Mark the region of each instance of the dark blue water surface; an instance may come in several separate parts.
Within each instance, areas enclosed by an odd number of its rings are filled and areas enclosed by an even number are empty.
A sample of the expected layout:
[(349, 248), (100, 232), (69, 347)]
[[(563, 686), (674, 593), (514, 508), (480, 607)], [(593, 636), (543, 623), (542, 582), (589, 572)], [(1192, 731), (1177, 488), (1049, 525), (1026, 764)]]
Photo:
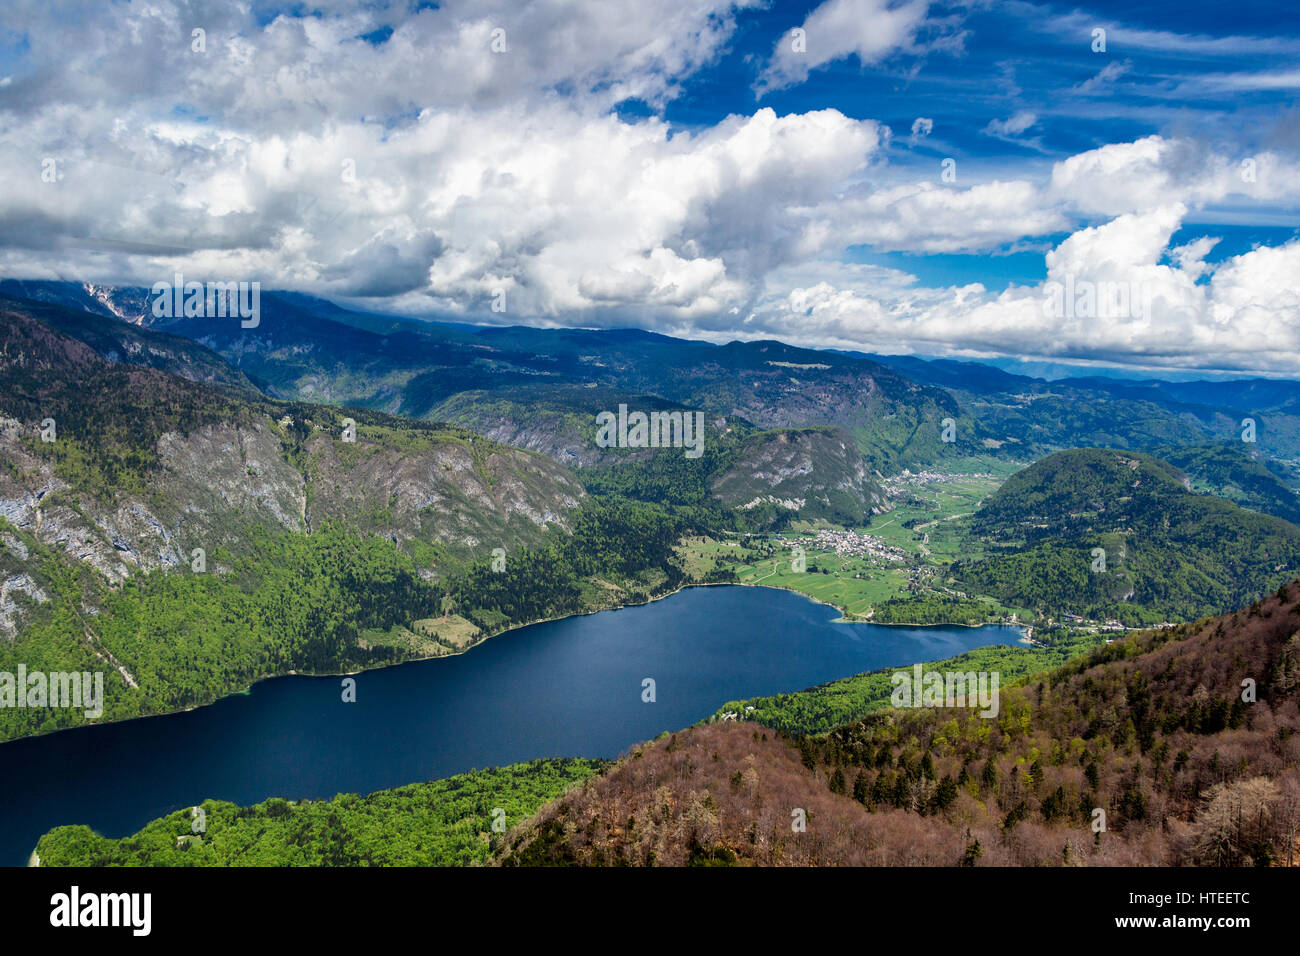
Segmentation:
[[(356, 675), (356, 703), (341, 702), (341, 678), (295, 677), (266, 680), (250, 691), (190, 712), (83, 728), (0, 745), (0, 864), (23, 865), (41, 834), (55, 825), (81, 823), (113, 838), (128, 835), (152, 819), (212, 797), (250, 805), (268, 797), (327, 798), (342, 792), (365, 792), (543, 756), (615, 757), (633, 743), (688, 726), (729, 700), (798, 689), (873, 669), (939, 659), (981, 646), (1018, 641), (1018, 628), (900, 627), (835, 623), (840, 612), (790, 592), (756, 587), (717, 586), (688, 589), (651, 604), (529, 626), (496, 637), (455, 658), (415, 662)], [(655, 679), (656, 702), (642, 702), (642, 680)]]

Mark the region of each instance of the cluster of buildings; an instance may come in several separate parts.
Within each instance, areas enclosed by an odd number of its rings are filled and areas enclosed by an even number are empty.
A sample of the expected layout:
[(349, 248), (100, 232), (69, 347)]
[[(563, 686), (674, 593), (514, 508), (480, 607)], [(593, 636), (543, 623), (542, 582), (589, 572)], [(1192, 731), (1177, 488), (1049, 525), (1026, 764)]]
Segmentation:
[(882, 483), (888, 490), (895, 490), (907, 486), (921, 486), (933, 483), (950, 481), (955, 478), (968, 479), (990, 479), (994, 477), (991, 473), (971, 474), (958, 474), (946, 473), (924, 470), (914, 473), (907, 468), (898, 474), (883, 478)]
[(850, 530), (840, 530), (820, 529), (810, 536), (804, 536), (786, 541), (787, 544), (797, 544), (810, 550), (831, 551), (841, 557), (866, 557), (888, 562), (900, 562), (908, 560), (909, 556), (903, 549), (890, 545), (879, 537)]
[(904, 590), (910, 592), (922, 592), (934, 589), (936, 577), (936, 568), (922, 565), (910, 567), (908, 571), (908, 581)]
[[(1091, 625), (1102, 631), (1126, 630), (1125, 624), (1115, 619), (1106, 619), (1099, 623), (1087, 618), (1067, 612), (1061, 612), (1060, 616), (1062, 624), (1078, 626), (1085, 625)], [(1051, 618), (1047, 618), (1047, 624), (1053, 623)]]

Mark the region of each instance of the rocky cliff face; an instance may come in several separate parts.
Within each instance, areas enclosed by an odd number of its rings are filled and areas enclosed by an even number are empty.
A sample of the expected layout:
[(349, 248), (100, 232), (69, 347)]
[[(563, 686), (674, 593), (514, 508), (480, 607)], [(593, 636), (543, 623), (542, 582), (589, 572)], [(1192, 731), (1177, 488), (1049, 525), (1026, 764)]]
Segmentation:
[(306, 513), (313, 524), (326, 520), (369, 523), (372, 530), (398, 540), (412, 536), (474, 547), (486, 543), (508, 547), (519, 540), (521, 528), (567, 527), (567, 514), (578, 506), (584, 489), (563, 467), (542, 456), (503, 446), (468, 433), (450, 430), (411, 449), (359, 438), (355, 445), (342, 444), (323, 434), (314, 435), (306, 444), (310, 499)]
[[(481, 546), (512, 548), (536, 541), (549, 526), (565, 527), (585, 492), (565, 467), (540, 455), (499, 445), (461, 429), (391, 419), (378, 413), (356, 412), (354, 435), (344, 435), (345, 412), (220, 395), (156, 370), (113, 366), (90, 348), (43, 323), (30, 309), (0, 304), (0, 519), (72, 561), (91, 566), (105, 583), (116, 586), (135, 573), (189, 567), (196, 548), (212, 561), (219, 549), (238, 554), (255, 527), (307, 533), (327, 521), (391, 539), (410, 552), (422, 544), (470, 556)], [(50, 591), (46, 573), (12, 533), (0, 551), (0, 634), (12, 635), (20, 628), (24, 609)], [(42, 438), (42, 421), (54, 421), (53, 441)], [(146, 338), (154, 333), (131, 328), (131, 334)]]
[(713, 493), (729, 507), (750, 508), (769, 501), (796, 511), (804, 517), (820, 517), (854, 523), (886, 508), (885, 494), (871, 475), (861, 454), (848, 434), (838, 429), (804, 429), (764, 433), (751, 439), (733, 466), (714, 480)]

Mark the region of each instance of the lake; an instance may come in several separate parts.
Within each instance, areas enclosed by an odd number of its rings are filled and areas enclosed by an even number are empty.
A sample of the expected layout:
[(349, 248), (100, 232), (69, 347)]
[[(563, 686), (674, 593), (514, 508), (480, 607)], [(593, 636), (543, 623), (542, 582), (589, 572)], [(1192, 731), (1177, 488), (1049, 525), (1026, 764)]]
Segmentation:
[[(614, 757), (634, 743), (695, 723), (729, 700), (801, 689), (860, 672), (944, 658), (981, 646), (1016, 643), (1022, 633), (1014, 627), (907, 627), (838, 623), (839, 611), (787, 591), (757, 587), (692, 587), (650, 604), (528, 626), (499, 635), (457, 657), (409, 663), (356, 675), (356, 702), (342, 702), (341, 678), (285, 677), (263, 681), (245, 693), (190, 712), (95, 726), (0, 745), (0, 865), (24, 865), (39, 836), (56, 825), (81, 823), (113, 838), (128, 835), (152, 819), (212, 797), (249, 805), (270, 797), (329, 798), (341, 792), (365, 793), (473, 769), (550, 756)], [(642, 702), (644, 678), (655, 680), (655, 702)]]

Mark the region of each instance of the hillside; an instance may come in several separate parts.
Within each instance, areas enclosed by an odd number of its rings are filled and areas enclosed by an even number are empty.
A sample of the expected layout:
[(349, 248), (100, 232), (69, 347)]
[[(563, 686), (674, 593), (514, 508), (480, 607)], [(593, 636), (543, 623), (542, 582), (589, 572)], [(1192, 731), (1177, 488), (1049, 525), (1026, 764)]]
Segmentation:
[[(587, 608), (589, 600), (568, 568), (625, 531), (631, 513), (598, 509), (583, 521), (578, 539), (568, 536), (586, 494), (572, 474), (545, 457), (496, 444), (459, 428), (393, 419), (371, 412), (279, 403), (207, 386), (151, 368), (113, 363), (39, 319), (39, 309), (4, 303), (0, 313), (0, 670), (106, 670), (107, 719), (192, 707), (290, 669), (327, 672), (454, 652), (514, 622)], [(52, 730), (84, 721), (78, 710), (5, 708), (0, 713), (0, 738)], [(639, 546), (620, 548), (629, 581), (655, 564), (630, 565), (673, 536), (637, 526)], [(466, 575), (491, 563), (498, 547), (513, 567), (469, 592)], [(525, 594), (508, 600), (501, 594), (548, 562), (554, 571)], [(623, 593), (592, 588), (607, 603)], [(548, 558), (555, 540), (569, 550)], [(146, 343), (156, 333), (133, 329)]]
[[(716, 416), (742, 417), (764, 428), (836, 425), (847, 429), (876, 468), (893, 469), (897, 463), (932, 459), (954, 451), (940, 440), (941, 420), (960, 412), (943, 390), (919, 386), (885, 366), (866, 360), (768, 342), (711, 345), (631, 330), (542, 330), (519, 327), (470, 329), (357, 314), (317, 299), (268, 291), (262, 294), (260, 320), (254, 328), (202, 318), (159, 319), (137, 313), (149, 290), (91, 288), (71, 283), (7, 283), (5, 290), (71, 308), (81, 308), (191, 339), (214, 351), (276, 397), (370, 408), (411, 417), (455, 422), (473, 430), (545, 452), (573, 465), (573, 414), (587, 415), (592, 386), (627, 395), (649, 395)], [(535, 402), (527, 393), (536, 387), (546, 389), (546, 402)]]
[[(616, 412), (620, 405), (648, 414), (658, 411), (687, 413), (696, 410), (657, 396), (641, 394), (594, 383), (578, 390), (550, 383), (532, 383), (501, 391), (476, 389), (459, 393), (437, 405), (437, 417), (500, 442), (544, 454), (573, 468), (594, 468), (654, 458), (659, 451), (649, 448), (600, 447), (596, 442), (598, 430), (596, 416), (605, 411)], [(705, 448), (717, 445), (718, 429), (705, 421)], [(671, 450), (664, 453), (681, 456), (681, 451)]]
[(866, 462), (848, 434), (840, 430), (805, 428), (755, 434), (738, 452), (734, 462), (712, 480), (712, 493), (727, 507), (749, 509), (766, 504), (792, 509), (804, 518), (821, 518), (842, 524), (860, 524), (872, 514), (887, 509), (884, 491), (868, 470)]
[[(1162, 459), (1179, 468), (1192, 480), (1193, 490), (1226, 498), (1246, 508), (1279, 517), (1300, 525), (1300, 495), (1293, 491), (1265, 461), (1258, 452), (1248, 452), (1249, 444), (1238, 441), (1223, 444), (1160, 449), (1157, 453)], [(1282, 475), (1288, 472), (1275, 463), (1271, 463)]]
[[(834, 426), (851, 434), (873, 469), (890, 476), (904, 468), (939, 466), (956, 458), (985, 453), (1025, 462), (1063, 448), (1104, 447), (1145, 451), (1239, 439), (1244, 418), (1256, 421), (1262, 466), (1300, 459), (1300, 416), (1295, 383), (1260, 380), (1180, 383), (1123, 381), (1098, 377), (1046, 381), (976, 363), (803, 349), (770, 340), (711, 345), (633, 329), (600, 330), (465, 326), (361, 313), (300, 293), (264, 291), (259, 326), (249, 329), (204, 319), (157, 319), (148, 311), (149, 290), (65, 283), (5, 281), (0, 290), (187, 337), (216, 352), (271, 395), (289, 399), (360, 406), (416, 418), (452, 422), (503, 442), (543, 452), (570, 466), (601, 461), (577, 440), (592, 402), (588, 389), (608, 389), (611, 395), (646, 396), (768, 429)], [(955, 422), (954, 442), (940, 438), (946, 417)]]
[[(508, 834), (495, 854), (503, 865), (1165, 865), (1291, 865), (1300, 860), (1300, 591), (1299, 580), (1247, 610), (1170, 629), (1134, 633), (1023, 686), (1002, 689), (998, 716), (984, 719), (972, 708), (891, 709), (818, 738), (784, 737), (748, 721), (702, 725), (634, 749), (605, 774), (550, 804)], [(1253, 680), (1253, 702), (1244, 701), (1243, 680)]]
[(136, 326), (148, 326), (154, 321), (150, 290), (139, 287), (116, 287), (98, 284), (61, 281), (21, 279), (0, 279), (0, 294), (15, 298), (21, 298), (114, 319)]
[(1173, 466), (1144, 454), (1094, 449), (1058, 452), (1011, 476), (970, 518), (969, 531), (990, 556), (954, 562), (950, 575), (967, 588), (1018, 605), (1098, 619), (1115, 618), (1134, 624), (1190, 619), (1246, 603), (1300, 571), (1300, 528), (1282, 519), (1243, 509), (1229, 501), (1193, 492), (1189, 478)]
[(1300, 455), (1300, 384), (1292, 380), (1250, 378), (1192, 381), (1137, 380), (1096, 375), (1049, 379), (1009, 373), (993, 365), (976, 362), (896, 356), (866, 355), (919, 383), (945, 388), (994, 439), (1011, 443), (1027, 458), (1065, 447), (1107, 447), (1153, 451), (1164, 446), (1241, 441), (1244, 418), (1256, 422), (1256, 448), (1265, 455), (1294, 462)]
[(740, 419), (720, 419), (706, 426), (706, 444), (699, 459), (688, 459), (676, 450), (628, 454), (606, 466), (583, 469), (582, 476), (590, 489), (651, 502), (701, 506), (725, 511), (717, 526), (730, 522), (752, 528), (779, 526), (794, 518), (856, 524), (888, 508), (885, 493), (849, 434), (831, 428), (757, 429)]
[(276, 797), (246, 809), (225, 801), (204, 800), (202, 832), (196, 834), (194, 812), (190, 807), (150, 823), (136, 834), (115, 840), (103, 837), (83, 825), (61, 826), (43, 836), (35, 849), (42, 866), (429, 866), (480, 865), (489, 859), (494, 828), (513, 825), (550, 800), (604, 768), (605, 761), (548, 758), (504, 767), (472, 771), (432, 782), (414, 784), (361, 796), (346, 793), (327, 801), (287, 801)]
[[(708, 722), (633, 748), (612, 767), (584, 761), (542, 761), (326, 802), (289, 803), (274, 798), (249, 809), (206, 801), (207, 834), (194, 839), (188, 812), (174, 813), (121, 840), (104, 839), (82, 826), (59, 827), (37, 846), (43, 865), (430, 865), (492, 861), (502, 865), (1296, 865), (1300, 855), (1300, 580), (1246, 610), (1181, 626), (1131, 634), (1018, 686), (1003, 684), (996, 716), (961, 707), (892, 708), (814, 738), (780, 733), (751, 721)], [(489, 833), (489, 807), (505, 807), (512, 828), (501, 837)]]
[[(252, 527), (267, 523), (289, 531), (305, 531), (330, 520), (391, 539), (406, 547), (417, 541), (439, 541), (468, 553), (493, 536), (508, 542), (535, 542), (550, 524), (562, 525), (583, 494), (580, 483), (548, 459), (495, 444), (463, 430), (364, 413), (246, 399), (154, 370), (108, 363), (78, 341), (55, 331), (30, 310), (0, 306), (0, 383), (6, 426), (0, 436), (6, 469), (0, 477), (0, 514), (19, 529), (32, 529), (42, 541), (92, 565), (110, 580), (120, 580), (132, 571), (175, 566), (192, 547), (235, 548)], [(39, 422), (48, 417), (55, 421), (54, 441), (41, 441)], [(355, 436), (344, 434), (348, 418), (355, 422)]]
[(257, 385), (245, 374), (228, 363), (214, 351), (186, 337), (159, 332), (142, 331), (112, 315), (106, 316), (75, 308), (0, 295), (0, 309), (21, 312), (89, 346), (101, 357), (110, 363), (148, 367), (173, 374), (190, 381), (225, 387), (252, 395), (260, 394)]

